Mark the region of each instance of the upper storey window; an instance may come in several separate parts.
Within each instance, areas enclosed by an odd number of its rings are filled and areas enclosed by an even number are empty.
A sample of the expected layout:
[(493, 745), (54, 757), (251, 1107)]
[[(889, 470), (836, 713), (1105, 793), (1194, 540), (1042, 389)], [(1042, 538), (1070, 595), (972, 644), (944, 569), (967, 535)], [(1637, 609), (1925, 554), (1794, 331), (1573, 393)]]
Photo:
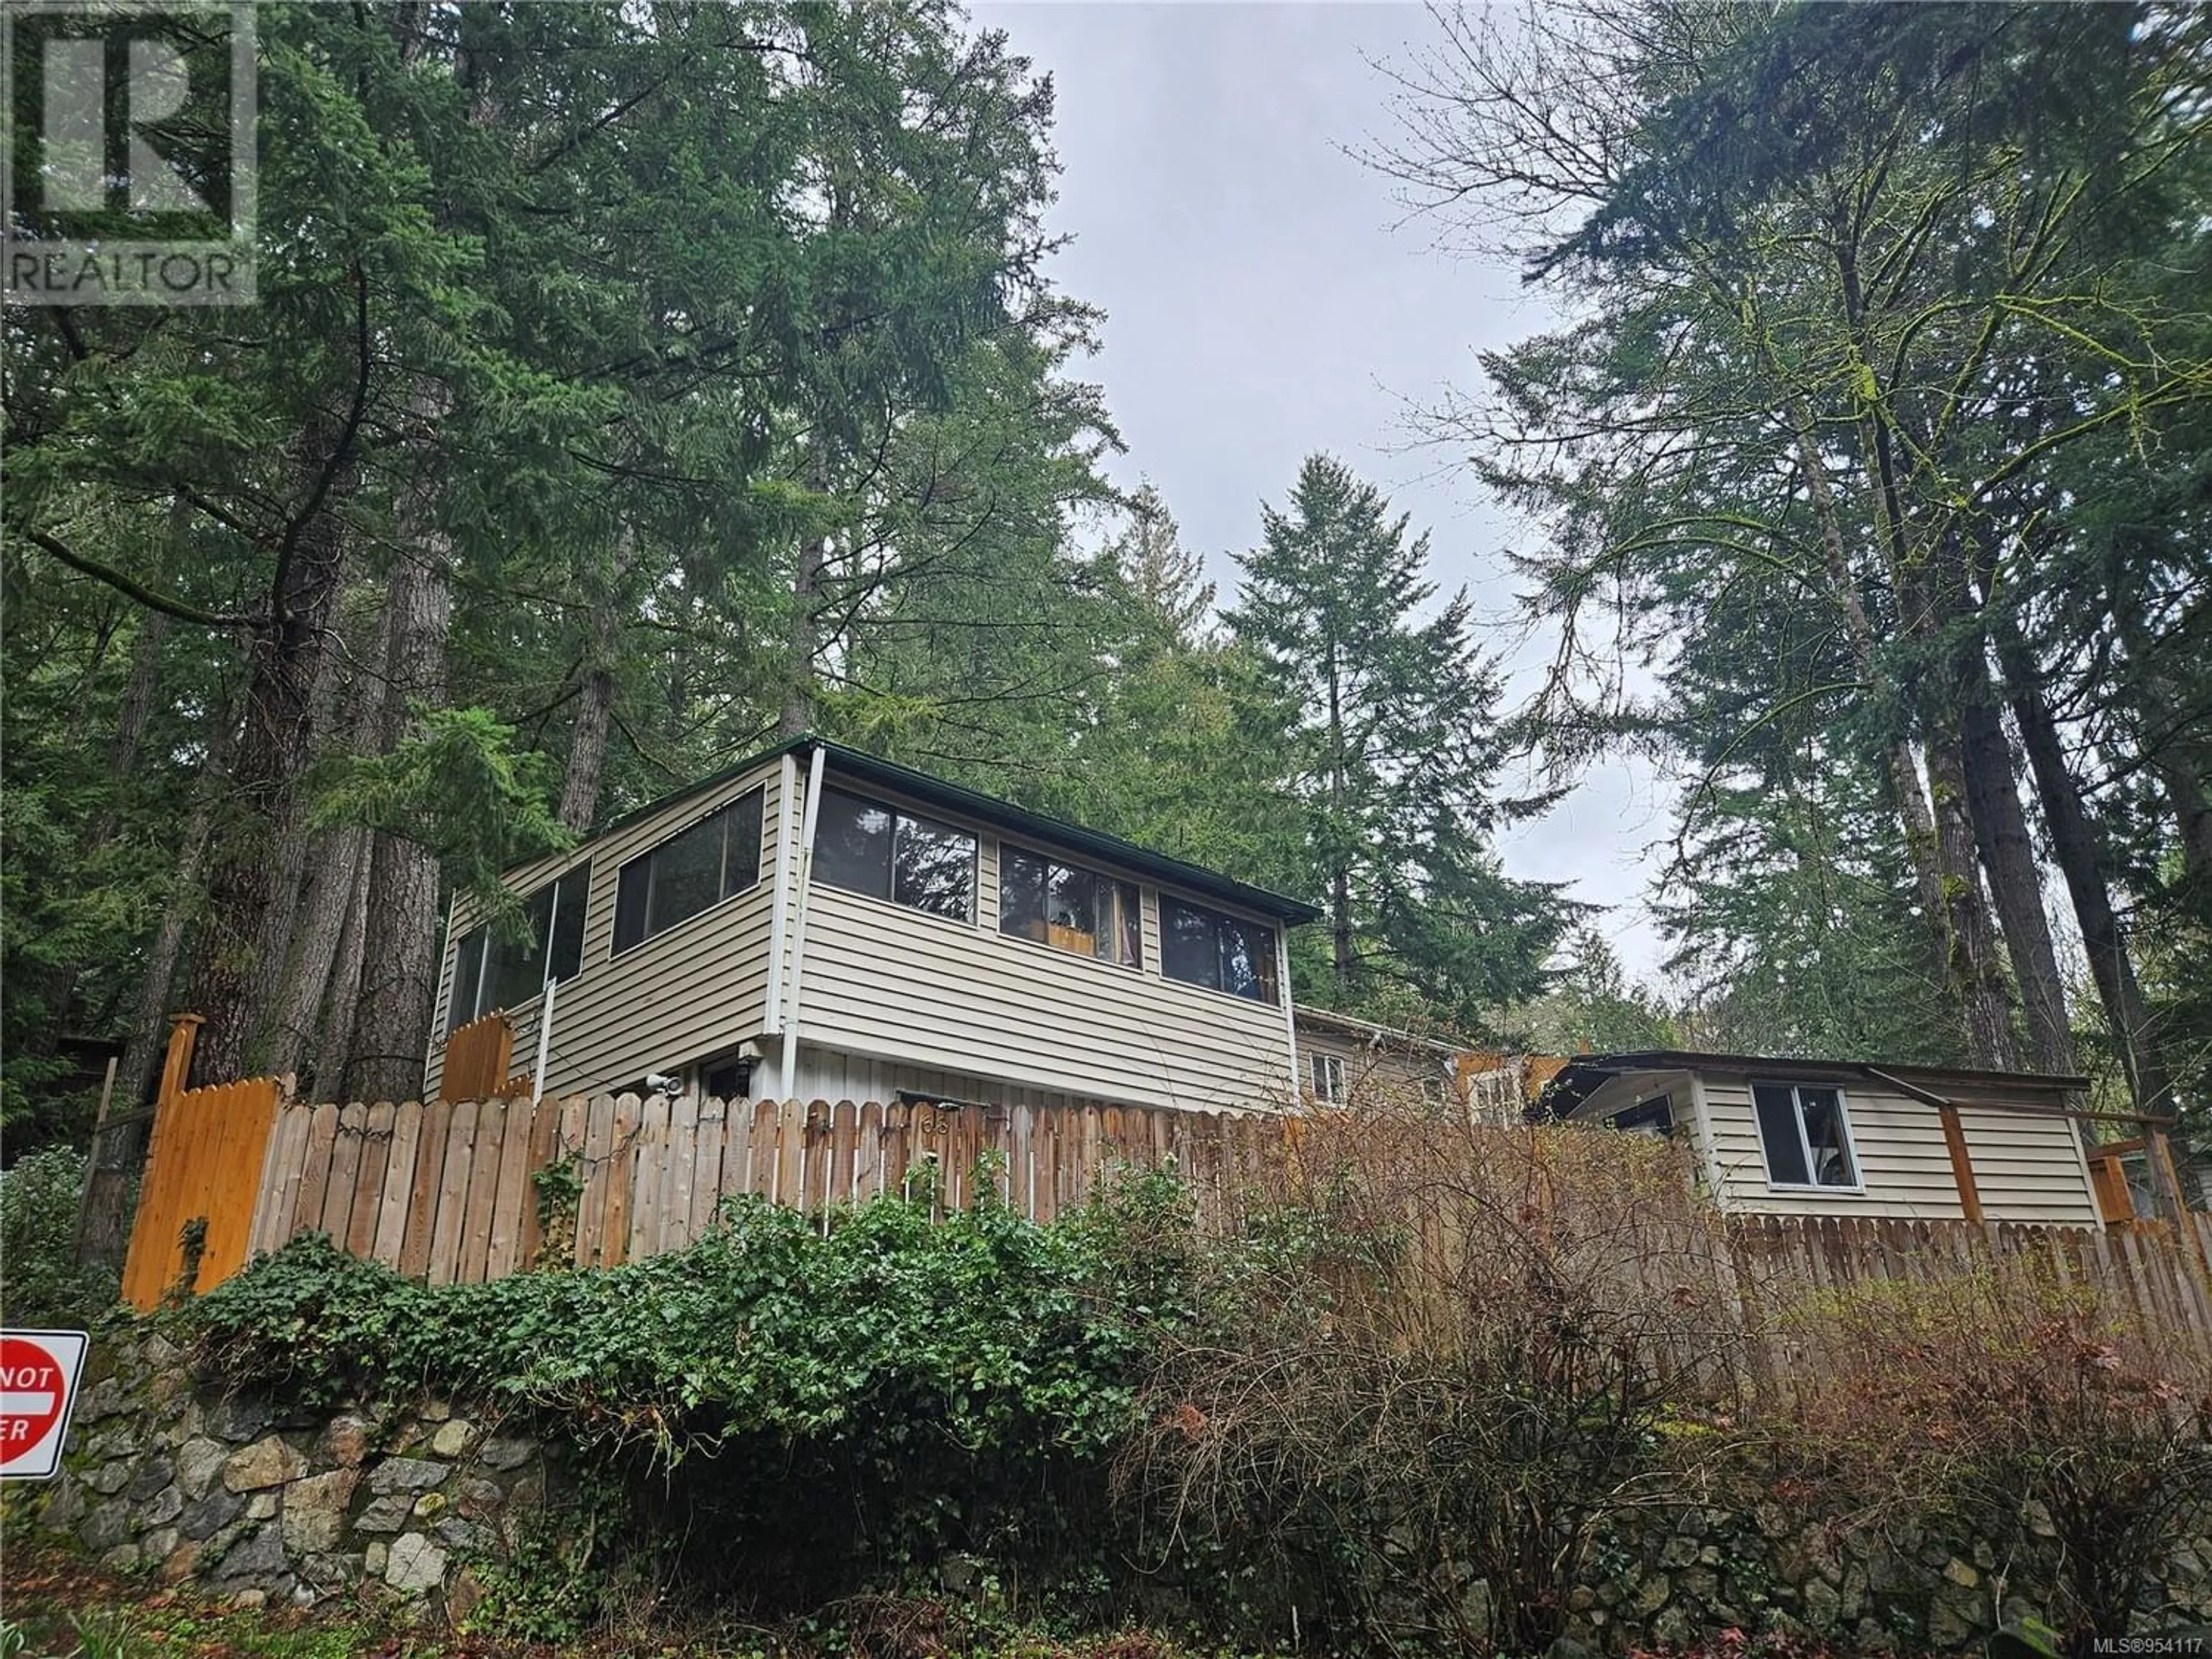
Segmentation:
[(1001, 933), (1046, 943), (1061, 950), (1133, 968), (1141, 967), (1141, 915), (1137, 885), (1010, 846), (1000, 854), (1000, 925)]
[(824, 787), (818, 812), (813, 861), (814, 876), (824, 884), (963, 922), (974, 921), (977, 844), (974, 835), (924, 816)]
[(757, 787), (621, 867), (612, 949), (621, 953), (758, 883), (765, 786)]
[(580, 972), (582, 937), (591, 868), (586, 861), (529, 894), (521, 902), (527, 937), (518, 940), (495, 935), (489, 922), (478, 925), (460, 939), (449, 1006), (447, 1033), (494, 1010), (515, 1008), (538, 996), (547, 981), (566, 981)]
[(1279, 1001), (1275, 930), (1264, 925), (1234, 917), (1163, 895), (1161, 898), (1162, 971), (1166, 976), (1271, 1005)]

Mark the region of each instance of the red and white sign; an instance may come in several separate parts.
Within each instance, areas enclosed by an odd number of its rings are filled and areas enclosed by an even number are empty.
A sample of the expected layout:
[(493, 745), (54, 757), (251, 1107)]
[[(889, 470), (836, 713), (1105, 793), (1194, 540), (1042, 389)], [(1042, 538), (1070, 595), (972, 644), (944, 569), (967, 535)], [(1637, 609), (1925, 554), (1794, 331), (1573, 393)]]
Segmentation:
[(84, 1332), (0, 1330), (0, 1479), (50, 1479), (58, 1468), (88, 1340)]

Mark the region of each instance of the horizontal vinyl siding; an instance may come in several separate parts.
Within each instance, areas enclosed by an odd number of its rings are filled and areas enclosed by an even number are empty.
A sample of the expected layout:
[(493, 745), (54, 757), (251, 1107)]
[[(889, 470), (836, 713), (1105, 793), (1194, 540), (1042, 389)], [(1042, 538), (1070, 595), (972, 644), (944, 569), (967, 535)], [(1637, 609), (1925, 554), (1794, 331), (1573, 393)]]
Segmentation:
[[(1911, 1218), (1962, 1218), (1963, 1212), (1937, 1111), (1922, 1102), (1863, 1085), (1841, 1085), (1851, 1143), (1863, 1186), (1862, 1193), (1770, 1188), (1765, 1178), (1748, 1077), (1706, 1073), (1703, 1085), (1723, 1189), (1723, 1207), (1784, 1214), (1877, 1216)], [(1795, 1081), (1780, 1069), (1759, 1081)]]
[[(1855, 1194), (1770, 1188), (1765, 1180), (1750, 1092), (1750, 1078), (1705, 1073), (1701, 1081), (1714, 1144), (1707, 1149), (1693, 1112), (1686, 1073), (1617, 1079), (1595, 1091), (1575, 1115), (1577, 1121), (1590, 1122), (1663, 1092), (1671, 1097), (1675, 1121), (1692, 1132), (1705, 1169), (1719, 1171), (1723, 1209), (1767, 1213), (1958, 1219), (1965, 1216), (1936, 1107), (1874, 1085), (1842, 1086), (1848, 1121), (1866, 1191)], [(2097, 1213), (2070, 1120), (1981, 1109), (1960, 1097), (1960, 1117), (1985, 1220), (2001, 1222), (2094, 1225)], [(1797, 1081), (1778, 1070), (1771, 1081)]]
[[(579, 975), (558, 986), (545, 1092), (565, 1094), (619, 1088), (635, 1083), (648, 1071), (671, 1069), (760, 1034), (764, 1017), (780, 781), (779, 767), (771, 763), (564, 856), (538, 860), (507, 878), (517, 892), (530, 892), (588, 857), (592, 865)], [(613, 958), (611, 953), (619, 867), (727, 803), (765, 784), (760, 878), (754, 886)], [(477, 922), (474, 907), (459, 906), (441, 962), (435, 1030), (444, 1032), (457, 943)], [(538, 1001), (509, 1012), (516, 1025), (513, 1066), (517, 1073), (529, 1071), (536, 1060)], [(443, 1037), (434, 1046), (425, 1090), (434, 1094), (443, 1059)]]
[(1987, 1221), (2098, 1225), (2100, 1221), (2079, 1148), (2075, 1122), (2069, 1119), (1973, 1109), (1962, 1103), (1960, 1115), (1976, 1185)]
[(805, 1041), (877, 1058), (1119, 1103), (1186, 1107), (1255, 1106), (1283, 1102), (1289, 1080), (1288, 1032), (1281, 1006), (1249, 1001), (1159, 977), (1156, 894), (1145, 893), (1146, 969), (1133, 970), (996, 933), (995, 843), (983, 842), (978, 926), (965, 926), (817, 884), (809, 897), (800, 1024)]
[(1104, 1098), (1034, 1088), (1002, 1079), (921, 1068), (802, 1044), (797, 1070), (796, 1096), (808, 1101), (891, 1102), (903, 1091), (942, 1100), (993, 1104), (1060, 1108), (1103, 1106), (1113, 1103)]

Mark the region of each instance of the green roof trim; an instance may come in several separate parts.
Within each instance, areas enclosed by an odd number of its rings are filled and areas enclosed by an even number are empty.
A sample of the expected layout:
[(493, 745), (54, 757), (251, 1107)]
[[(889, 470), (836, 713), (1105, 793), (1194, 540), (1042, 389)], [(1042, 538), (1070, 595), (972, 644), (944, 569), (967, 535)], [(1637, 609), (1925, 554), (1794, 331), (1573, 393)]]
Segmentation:
[(1056, 819), (830, 740), (807, 735), (785, 740), (620, 817), (599, 829), (577, 851), (615, 831), (681, 805), (684, 801), (781, 757), (822, 750), (830, 775), (870, 783), (1057, 850), (1132, 869), (1167, 885), (1295, 925), (1319, 920), (1321, 911), (1310, 904), (1231, 878), (1107, 834)]

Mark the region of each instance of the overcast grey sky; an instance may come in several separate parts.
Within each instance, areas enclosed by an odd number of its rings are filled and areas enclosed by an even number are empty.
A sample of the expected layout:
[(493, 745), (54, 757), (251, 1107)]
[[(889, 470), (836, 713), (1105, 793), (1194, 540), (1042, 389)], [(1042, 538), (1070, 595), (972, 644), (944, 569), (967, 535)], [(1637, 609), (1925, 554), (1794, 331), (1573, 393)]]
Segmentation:
[[(1390, 85), (1370, 61), (1403, 63), (1425, 46), (1434, 26), (1417, 4), (1105, 4), (982, 3), (972, 14), (1054, 79), (1063, 176), (1053, 227), (1075, 239), (1056, 265), (1063, 289), (1106, 309), (1103, 351), (1082, 371), (1102, 384), (1128, 450), (1111, 469), (1124, 484), (1151, 478), (1228, 594), (1234, 584), (1230, 556), (1257, 540), (1261, 501), (1280, 501), (1308, 453), (1334, 452), (1431, 532), (1437, 580), (1472, 589), (1497, 649), (1510, 647), (1511, 586), (1498, 552), (1525, 533), (1441, 453), (1411, 450), (1403, 411), (1449, 384), (1474, 385), (1477, 352), (1546, 328), (1554, 319), (1510, 270), (1434, 252), (1434, 226), (1405, 218), (1387, 180), (1344, 153), (1391, 134)], [(1633, 974), (1651, 976), (1661, 950), (1644, 911), (1647, 845), (1665, 833), (1664, 797), (1646, 774), (1607, 766), (1546, 818), (1510, 832), (1500, 850), (1513, 875), (1573, 882), (1577, 896), (1617, 907), (1600, 923)], [(1522, 684), (1541, 647), (1519, 653)]]

